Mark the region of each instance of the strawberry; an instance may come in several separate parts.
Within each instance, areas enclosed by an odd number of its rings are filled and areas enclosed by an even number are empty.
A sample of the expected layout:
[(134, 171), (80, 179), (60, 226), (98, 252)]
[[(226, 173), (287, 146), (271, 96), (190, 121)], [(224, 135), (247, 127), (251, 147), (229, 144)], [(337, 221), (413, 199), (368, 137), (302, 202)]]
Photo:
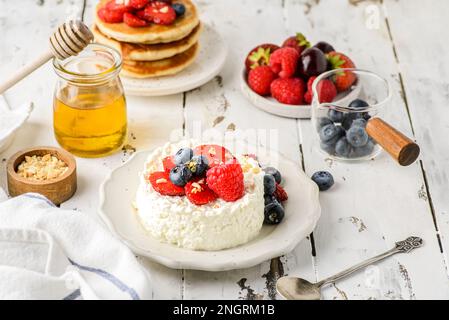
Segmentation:
[(234, 159), (234, 157), (227, 149), (222, 146), (210, 144), (208, 145), (201, 145), (194, 148), (194, 155), (202, 155), (206, 156), (209, 162), (209, 167), (211, 168), (218, 165), (226, 162), (230, 160)]
[(297, 33), (296, 36), (289, 37), (289, 38), (285, 40), (282, 46), (283, 47), (289, 47), (293, 48), (297, 51), (299, 55), (306, 49), (310, 47), (311, 45), (310, 43), (302, 33)]
[(307, 84), (307, 91), (313, 92), (312, 91), (312, 87), (313, 83), (317, 77), (318, 76), (313, 76), (309, 78)]
[(269, 66), (260, 66), (253, 69), (249, 71), (248, 78), (248, 84), (253, 91), (260, 95), (264, 96), (270, 94), (270, 89), (271, 83), (278, 77), (274, 73)]
[(311, 104), (313, 99), (313, 95), (312, 91), (307, 91), (304, 95), (304, 101), (309, 105)]
[(271, 85), (271, 92), (273, 97), (280, 102), (285, 104), (298, 105), (303, 104), (303, 98), (305, 90), (305, 85), (303, 80), (299, 78), (290, 78), (284, 79), (280, 78), (273, 81)]
[(146, 10), (143, 9), (135, 11), (135, 13), (134, 13), (139, 19), (146, 20), (148, 21), (146, 15), (145, 16), (145, 11)]
[(280, 202), (282, 202), (288, 200), (288, 195), (284, 188), (277, 183), (276, 184), (276, 189), (274, 193), (275, 198)]
[(117, 13), (121, 13), (122, 15), (126, 12), (130, 12), (132, 9), (132, 8), (124, 3), (120, 3), (119, 1), (115, 0), (111, 0), (106, 3), (105, 8), (109, 11), (113, 11)]
[(248, 71), (257, 67), (260, 66), (268, 65), (271, 54), (275, 51), (279, 49), (279, 46), (272, 44), (266, 43), (268, 44), (263, 44), (258, 46), (250, 51), (245, 61), (246, 70)]
[[(350, 58), (343, 54), (338, 52), (332, 51), (327, 54), (326, 56), (330, 66), (331, 66), (331, 69), (350, 68), (355, 68), (355, 64), (353, 62)], [(346, 91), (351, 87), (356, 80), (356, 76), (353, 72), (347, 71), (343, 71), (337, 74), (334, 79), (333, 79), (338, 92)]]
[(213, 201), (217, 199), (218, 197), (208, 186), (204, 177), (202, 178), (197, 178), (187, 183), (185, 187), (185, 193), (187, 197), (193, 204), (198, 205), (203, 205)]
[(176, 166), (176, 165), (173, 160), (173, 157), (171, 156), (167, 156), (169, 157), (165, 157), (162, 161), (163, 167), (165, 172), (170, 172), (170, 170)]
[(125, 14), (120, 11), (116, 11), (108, 10), (106, 8), (102, 8), (98, 10), (97, 14), (98, 16), (103, 22), (108, 23), (119, 23), (123, 22), (124, 15)]
[(162, 195), (173, 196), (181, 196), (185, 195), (184, 187), (180, 187), (175, 185), (170, 181), (168, 172), (153, 172), (146, 178), (151, 184), (154, 190)]
[(128, 6), (134, 9), (140, 10), (141, 9), (145, 8), (147, 4), (149, 4), (150, 1), (148, 0), (128, 0)]
[(211, 190), (213, 190), (219, 197), (228, 202), (233, 202), (243, 197), (244, 193), (244, 178), (242, 169), (239, 163), (234, 162), (230, 162), (232, 163), (221, 164), (209, 169), (206, 174), (207, 178), (206, 177), (207, 184)]
[(149, 22), (140, 18), (133, 14), (129, 12), (125, 12), (124, 16), (123, 17), (123, 22), (127, 25), (134, 28), (145, 27), (149, 25)]
[(152, 21), (156, 24), (163, 25), (170, 25), (175, 21), (176, 17), (176, 12), (171, 6), (164, 2), (160, 1), (153, 1), (149, 5), (145, 7), (145, 15), (148, 21)]
[(337, 94), (337, 90), (334, 84), (331, 80), (327, 79), (321, 79), (317, 85), (318, 99), (320, 104), (321, 103), (328, 103), (333, 101)]
[(279, 77), (284, 78), (289, 78), (293, 76), (296, 72), (299, 56), (298, 52), (294, 49), (289, 47), (285, 47), (277, 50), (271, 55), (269, 64), (271, 68), (274, 73), (279, 75)]

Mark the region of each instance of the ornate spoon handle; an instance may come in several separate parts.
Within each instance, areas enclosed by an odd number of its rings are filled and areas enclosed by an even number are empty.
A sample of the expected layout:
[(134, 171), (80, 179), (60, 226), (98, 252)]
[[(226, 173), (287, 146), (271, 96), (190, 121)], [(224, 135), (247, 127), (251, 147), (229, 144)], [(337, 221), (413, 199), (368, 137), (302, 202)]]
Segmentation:
[(389, 250), (382, 254), (376, 256), (358, 264), (339, 273), (335, 275), (320, 281), (316, 284), (320, 287), (327, 284), (332, 283), (353, 273), (363, 268), (388, 257), (398, 253), (408, 253), (414, 249), (423, 246), (423, 240), (418, 237), (412, 236), (402, 241), (396, 242), (395, 247)]

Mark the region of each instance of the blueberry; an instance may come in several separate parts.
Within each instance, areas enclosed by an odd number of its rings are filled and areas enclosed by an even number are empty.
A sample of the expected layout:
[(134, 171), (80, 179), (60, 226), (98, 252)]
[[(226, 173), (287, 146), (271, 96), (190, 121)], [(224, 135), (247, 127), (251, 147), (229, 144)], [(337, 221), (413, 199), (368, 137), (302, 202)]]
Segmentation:
[(357, 158), (367, 156), (371, 154), (373, 152), (374, 148), (374, 144), (372, 141), (368, 141), (368, 143), (364, 146), (356, 148), (353, 148), (352, 153), (351, 151), (350, 157), (355, 158)]
[(335, 148), (335, 154), (340, 157), (345, 157), (345, 158), (349, 157), (350, 154), (352, 149), (345, 136), (336, 143)]
[(171, 169), (169, 176), (170, 179), (172, 183), (178, 186), (185, 186), (189, 180), (191, 180), (193, 174), (187, 166), (183, 164), (179, 165), (178, 165)]
[(264, 195), (264, 202), (265, 206), (276, 201), (277, 201), (276, 197), (273, 195)]
[(329, 172), (325, 171), (317, 171), (319, 172), (315, 172), (312, 176), (312, 180), (318, 185), (320, 191), (325, 191), (332, 187), (334, 183), (334, 181), (333, 177)]
[(344, 119), (344, 113), (333, 109), (330, 109), (328, 112), (328, 116), (330, 120), (334, 122), (341, 123)]
[(327, 126), (325, 125), (333, 124), (333, 122), (328, 118), (326, 117), (322, 117), (317, 119), (316, 128), (318, 132), (320, 131), (322, 127)]
[(264, 211), (264, 223), (267, 224), (273, 225), (275, 224), (279, 224), (283, 219), (285, 215), (285, 213), (284, 209), (280, 203), (276, 200), (275, 201), (265, 206)]
[(339, 129), (333, 124), (329, 124), (323, 127), (322, 127), (319, 133), (320, 138), (322, 142), (328, 142), (335, 138), (339, 133)]
[(193, 154), (193, 150), (189, 148), (181, 148), (181, 149), (177, 151), (177, 152), (174, 156), (174, 163), (177, 165), (183, 164), (188, 162), (192, 158)]
[(356, 126), (360, 127), (365, 128), (367, 124), (367, 121), (365, 119), (359, 118), (357, 119), (356, 119), (352, 122), (351, 126)]
[(266, 174), (264, 177), (264, 194), (267, 195), (273, 195), (276, 189), (276, 181), (274, 177), (272, 175)]
[(187, 165), (191, 172), (196, 176), (200, 176), (204, 174), (207, 170), (209, 166), (209, 162), (206, 156), (202, 155), (198, 155), (200, 156), (193, 156), (191, 160), (187, 163)]
[(321, 142), (320, 141), (320, 146), (322, 150), (331, 155), (333, 155), (335, 152), (335, 144), (328, 144)]
[(276, 168), (272, 167), (266, 167), (266, 168), (262, 170), (268, 175), (272, 175), (275, 179), (276, 183), (280, 184), (282, 180), (282, 178), (281, 174)]
[(360, 109), (365, 108), (369, 106), (368, 103), (363, 100), (359, 99), (355, 99), (350, 103), (348, 107), (351, 109)]
[(357, 126), (353, 126), (346, 132), (346, 137), (349, 143), (354, 147), (361, 147), (367, 144), (369, 137), (365, 129), (365, 128)]
[(176, 3), (172, 5), (172, 8), (175, 10), (176, 14), (177, 17), (182, 16), (185, 14), (186, 9), (184, 5), (180, 3)]

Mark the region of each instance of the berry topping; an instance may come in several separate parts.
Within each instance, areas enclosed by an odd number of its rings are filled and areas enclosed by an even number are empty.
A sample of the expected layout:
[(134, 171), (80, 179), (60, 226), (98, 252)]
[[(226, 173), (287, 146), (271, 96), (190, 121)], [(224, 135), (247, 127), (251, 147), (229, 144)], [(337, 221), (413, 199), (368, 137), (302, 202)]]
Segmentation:
[(211, 144), (209, 145), (202, 145), (195, 147), (193, 153), (196, 155), (204, 155), (208, 160), (210, 168), (234, 159), (234, 157), (227, 149), (223, 147), (218, 145)]
[(325, 191), (329, 189), (334, 184), (334, 180), (332, 175), (329, 172), (325, 171), (318, 171), (313, 174), (311, 179), (318, 185), (320, 191)]
[(282, 78), (289, 78), (293, 76), (296, 72), (299, 56), (298, 52), (294, 49), (289, 47), (285, 47), (277, 50), (271, 55), (270, 60), (270, 66), (273, 72), (278, 75)]
[(276, 197), (274, 196), (276, 195), (264, 195), (264, 204), (265, 206), (275, 201), (277, 201)]
[(169, 172), (173, 169), (176, 165), (173, 160), (173, 157), (169, 156), (170, 157), (165, 157), (162, 161), (163, 166), (164, 170), (164, 171)]
[(267, 167), (262, 170), (268, 175), (272, 175), (275, 179), (276, 183), (281, 183), (282, 179), (281, 173), (276, 168), (272, 167)]
[(280, 202), (282, 202), (288, 200), (288, 195), (284, 188), (277, 183), (276, 186), (276, 191), (274, 193), (274, 197)]
[(195, 176), (202, 176), (206, 172), (209, 167), (208, 165), (209, 163), (208, 159), (204, 155), (201, 155), (197, 156), (193, 156), (192, 158), (186, 165)]
[(248, 84), (253, 91), (260, 95), (264, 96), (270, 94), (270, 88), (271, 84), (277, 77), (275, 73), (271, 69), (269, 66), (260, 66), (253, 69), (249, 71), (248, 78)]
[(230, 163), (218, 165), (212, 168), (207, 171), (207, 184), (219, 197), (228, 202), (232, 202), (237, 200), (244, 196), (244, 178), (242, 169), (239, 163), (232, 162)]
[(326, 42), (322, 41), (319, 42), (313, 46), (321, 50), (325, 54), (336, 50), (333, 47), (333, 46)]
[(128, 5), (127, 5), (116, 0), (111, 0), (106, 3), (105, 8), (109, 11), (113, 11), (117, 13), (121, 13), (122, 15), (126, 12), (130, 12), (132, 9), (133, 8)]
[(191, 160), (191, 159), (193, 155), (193, 150), (189, 148), (180, 148), (173, 157), (174, 163), (177, 165), (184, 164)]
[(123, 16), (123, 22), (127, 25), (134, 28), (145, 27), (149, 25), (149, 22), (145, 20), (140, 18), (132, 13), (126, 12)]
[[(327, 59), (332, 69), (347, 68), (355, 68), (355, 65), (350, 58), (343, 54), (333, 51), (327, 54)], [(351, 87), (356, 80), (356, 76), (353, 72), (347, 71), (342, 71), (335, 76), (334, 81), (338, 92), (346, 91)]]
[(119, 23), (123, 22), (124, 17), (124, 13), (120, 11), (107, 10), (106, 8), (102, 8), (98, 10), (97, 14), (98, 16), (103, 22), (108, 23)]
[(156, 24), (163, 25), (170, 25), (175, 21), (176, 17), (176, 13), (174, 9), (168, 4), (164, 2), (160, 1), (153, 1), (149, 5), (145, 7), (145, 15), (148, 19)]
[(246, 61), (245, 59), (245, 64), (247, 71), (248, 71), (255, 68), (259, 66), (264, 66), (269, 64), (270, 57), (273, 52), (279, 49), (279, 46), (278, 46), (274, 44), (263, 44), (251, 50), (247, 56)]
[(185, 189), (185, 193), (188, 199), (194, 204), (199, 205), (203, 205), (213, 201), (217, 199), (217, 195), (210, 189), (206, 183), (206, 178), (198, 178), (193, 180), (186, 184)]
[(128, 0), (128, 6), (134, 9), (140, 10), (141, 9), (145, 8), (147, 4), (149, 4), (150, 1), (148, 0)]
[(273, 225), (275, 224), (279, 224), (283, 219), (285, 215), (284, 209), (281, 204), (277, 201), (276, 200), (271, 203), (265, 206), (264, 211), (264, 223), (267, 224)]
[(283, 47), (289, 47), (293, 48), (300, 54), (306, 49), (310, 47), (310, 43), (302, 33), (297, 33), (296, 36), (289, 37), (289, 38), (285, 40), (282, 46)]
[(299, 72), (304, 75), (308, 77), (317, 76), (326, 71), (328, 64), (326, 57), (322, 51), (317, 48), (313, 47), (307, 49), (301, 54), (298, 65)]
[(181, 3), (176, 3), (172, 5), (172, 7), (176, 13), (176, 16), (179, 17), (184, 15), (186, 10), (185, 6)]
[(175, 166), (173, 169), (172, 168), (169, 174), (170, 181), (174, 184), (178, 186), (184, 187), (187, 183), (192, 178), (193, 174), (187, 166), (183, 164)]
[(170, 181), (168, 172), (155, 172), (148, 175), (148, 179), (155, 191), (156, 191), (162, 195), (173, 196), (183, 196), (185, 193), (184, 188), (175, 185)]
[(297, 78), (293, 78), (285, 79), (280, 78), (273, 81), (271, 85), (271, 92), (273, 97), (280, 102), (285, 104), (298, 105), (303, 104), (303, 98), (305, 90), (305, 85), (302, 79)]
[(264, 177), (264, 194), (269, 195), (273, 195), (276, 190), (276, 181), (273, 175), (267, 174), (265, 174)]

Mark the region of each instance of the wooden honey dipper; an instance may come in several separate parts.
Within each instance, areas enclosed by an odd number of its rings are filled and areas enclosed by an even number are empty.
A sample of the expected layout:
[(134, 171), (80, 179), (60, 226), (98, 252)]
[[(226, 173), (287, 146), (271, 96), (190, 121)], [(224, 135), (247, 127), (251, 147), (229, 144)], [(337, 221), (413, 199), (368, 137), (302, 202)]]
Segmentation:
[(366, 126), (366, 131), (371, 138), (372, 138), (402, 166), (407, 166), (415, 162), (420, 153), (420, 149), (417, 144), (393, 127), (381, 119), (376, 117), (369, 120)]
[(72, 20), (61, 25), (53, 34), (50, 38), (50, 46), (48, 50), (40, 55), (37, 59), (26, 65), (19, 70), (5, 81), (0, 84), (0, 94), (1, 94), (54, 57), (62, 60), (72, 56), (74, 56), (81, 52), (94, 38), (92, 33), (84, 23), (78, 20)]

